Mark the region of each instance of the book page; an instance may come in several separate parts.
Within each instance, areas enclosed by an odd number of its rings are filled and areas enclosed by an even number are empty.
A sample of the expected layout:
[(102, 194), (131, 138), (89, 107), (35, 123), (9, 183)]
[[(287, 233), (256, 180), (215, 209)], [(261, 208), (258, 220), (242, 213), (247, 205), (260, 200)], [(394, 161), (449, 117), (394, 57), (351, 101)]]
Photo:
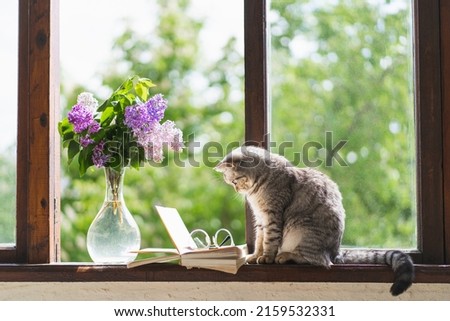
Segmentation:
[(226, 259), (230, 259), (232, 260), (238, 258), (245, 257), (247, 254), (247, 245), (239, 245), (237, 246), (227, 246), (219, 248), (200, 249), (184, 254), (184, 258), (194, 259), (213, 258)]
[(174, 248), (142, 248), (144, 249), (129, 251), (132, 253), (145, 254), (158, 253), (175, 254), (179, 254), (178, 250)]
[(164, 263), (180, 259), (180, 255), (178, 254), (173, 254), (169, 255), (155, 257), (137, 260), (130, 262), (127, 264), (127, 268), (131, 268), (153, 263)]
[(174, 208), (163, 207), (159, 206), (155, 206), (156, 209), (173, 243), (177, 249), (180, 254), (188, 252), (192, 250), (197, 249), (197, 247), (189, 232), (177, 210)]

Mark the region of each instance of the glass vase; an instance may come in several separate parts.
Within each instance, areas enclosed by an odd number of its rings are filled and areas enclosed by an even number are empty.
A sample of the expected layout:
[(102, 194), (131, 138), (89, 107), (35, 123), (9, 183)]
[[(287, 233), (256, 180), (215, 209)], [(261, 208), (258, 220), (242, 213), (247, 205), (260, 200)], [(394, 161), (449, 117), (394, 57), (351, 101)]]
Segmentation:
[(106, 193), (103, 205), (90, 226), (87, 235), (87, 249), (92, 260), (97, 263), (127, 263), (135, 259), (138, 254), (130, 252), (140, 248), (140, 243), (141, 239), (139, 229), (136, 222), (126, 206), (123, 195), (123, 183), (125, 170), (123, 167), (120, 172), (111, 168), (105, 167), (106, 189)]

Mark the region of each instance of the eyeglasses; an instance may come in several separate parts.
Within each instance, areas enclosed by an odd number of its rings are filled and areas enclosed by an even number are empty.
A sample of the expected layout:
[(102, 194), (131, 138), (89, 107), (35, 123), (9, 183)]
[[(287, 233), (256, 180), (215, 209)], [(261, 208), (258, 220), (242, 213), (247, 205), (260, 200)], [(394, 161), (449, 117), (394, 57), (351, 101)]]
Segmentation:
[(211, 239), (207, 232), (202, 229), (197, 229), (193, 230), (190, 234), (198, 248), (209, 248), (214, 247), (218, 248), (226, 246), (234, 246), (235, 244), (232, 236), (230, 231), (224, 228), (220, 228), (215, 234), (212, 238), (212, 245), (211, 243)]

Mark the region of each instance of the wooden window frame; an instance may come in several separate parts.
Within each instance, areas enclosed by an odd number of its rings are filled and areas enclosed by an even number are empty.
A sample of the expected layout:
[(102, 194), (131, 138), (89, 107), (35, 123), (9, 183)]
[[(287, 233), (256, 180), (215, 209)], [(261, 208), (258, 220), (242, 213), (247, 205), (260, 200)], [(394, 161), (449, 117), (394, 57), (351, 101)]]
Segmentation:
[[(330, 282), (392, 282), (392, 272), (388, 267), (379, 265), (335, 265), (329, 270), (312, 266), (282, 265), (244, 265), (236, 276), (213, 271), (203, 270), (190, 270), (169, 264), (149, 265), (134, 269), (113, 265), (96, 265), (88, 263), (59, 264), (59, 156), (60, 144), (56, 128), (59, 117), (59, 52), (58, 0), (19, 0), (19, 64), (17, 182), (17, 241), (15, 247), (0, 249), (0, 281), (263, 281)], [(411, 253), (416, 264), (416, 282), (450, 283), (450, 246), (445, 245), (450, 239), (450, 166), (443, 166), (450, 163), (450, 128), (445, 126), (450, 120), (450, 1), (428, 0), (415, 0), (414, 5), (416, 113), (417, 134), (418, 234), (418, 250)], [(269, 140), (269, 94), (267, 69), (267, 0), (244, 0), (245, 26), (245, 114), (246, 142), (255, 142), (265, 146)], [(253, 230), (247, 227), (247, 242), (253, 247)], [(250, 228), (250, 222), (248, 217), (246, 226)]]
[(0, 249), (0, 262), (35, 263), (47, 263), (59, 261), (59, 217), (58, 213), (59, 203), (59, 156), (60, 146), (56, 127), (59, 116), (59, 15), (58, 0), (33, 1), (29, 0), (19, 0), (19, 46), (18, 69), (18, 121), (17, 154), (16, 233), (16, 247)]

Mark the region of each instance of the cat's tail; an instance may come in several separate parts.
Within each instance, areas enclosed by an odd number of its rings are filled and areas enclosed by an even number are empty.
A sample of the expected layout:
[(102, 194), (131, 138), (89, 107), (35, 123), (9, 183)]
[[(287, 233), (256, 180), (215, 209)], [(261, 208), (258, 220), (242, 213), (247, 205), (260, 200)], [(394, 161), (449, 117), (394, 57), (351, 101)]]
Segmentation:
[(392, 267), (394, 274), (394, 281), (390, 291), (392, 295), (396, 296), (407, 290), (411, 285), (414, 279), (414, 266), (411, 257), (407, 254), (398, 250), (389, 250), (385, 251), (371, 250), (364, 251), (354, 250), (345, 250), (341, 252), (341, 256), (337, 263), (358, 264), (386, 264)]

